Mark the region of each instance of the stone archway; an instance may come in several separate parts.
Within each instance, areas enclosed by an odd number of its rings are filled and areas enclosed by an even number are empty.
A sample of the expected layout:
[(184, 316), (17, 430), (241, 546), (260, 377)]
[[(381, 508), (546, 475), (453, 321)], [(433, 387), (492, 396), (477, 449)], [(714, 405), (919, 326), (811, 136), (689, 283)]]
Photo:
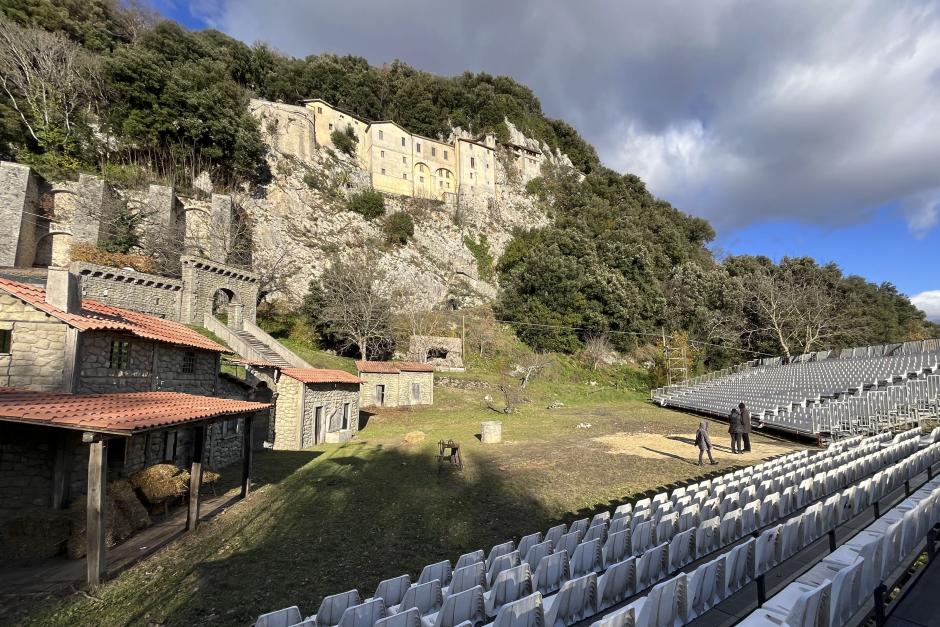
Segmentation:
[(181, 258), (184, 289), (182, 315), (183, 321), (192, 324), (201, 324), (205, 314), (214, 314), (217, 309), (217, 294), (220, 304), (224, 302), (225, 311), (228, 315), (228, 326), (234, 329), (241, 329), (243, 321), (254, 323), (258, 290), (258, 276), (246, 270), (196, 257), (184, 256)]

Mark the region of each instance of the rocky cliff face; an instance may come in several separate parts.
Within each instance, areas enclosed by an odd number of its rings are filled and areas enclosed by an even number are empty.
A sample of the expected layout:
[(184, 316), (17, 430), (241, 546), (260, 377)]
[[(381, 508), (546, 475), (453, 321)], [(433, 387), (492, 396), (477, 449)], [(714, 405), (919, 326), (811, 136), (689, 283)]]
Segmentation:
[[(497, 198), (462, 200), (450, 204), (414, 198), (386, 196), (386, 215), (403, 210), (412, 216), (416, 232), (405, 246), (386, 243), (382, 217), (370, 220), (346, 209), (348, 196), (370, 185), (368, 174), (359, 169), (351, 159), (328, 148), (316, 148), (310, 137), (311, 128), (302, 108), (256, 101), (252, 103), (270, 147), (269, 158), (274, 180), (261, 192), (236, 194), (235, 201), (253, 223), (253, 257), (255, 269), (267, 271), (276, 266), (289, 277), (282, 294), (294, 305), (301, 300), (311, 279), (318, 276), (337, 259), (358, 260), (365, 258), (385, 269), (391, 281), (405, 287), (428, 307), (447, 299), (464, 305), (493, 299), (497, 286), (492, 268), (481, 264), (464, 241), (487, 241), (491, 257), (496, 260), (511, 240), (513, 228), (531, 228), (547, 224), (548, 219), (527, 193), (507, 153), (496, 161)], [(556, 165), (570, 165), (566, 157), (546, 151), (546, 161)], [(513, 128), (514, 142), (527, 146), (533, 143)]]

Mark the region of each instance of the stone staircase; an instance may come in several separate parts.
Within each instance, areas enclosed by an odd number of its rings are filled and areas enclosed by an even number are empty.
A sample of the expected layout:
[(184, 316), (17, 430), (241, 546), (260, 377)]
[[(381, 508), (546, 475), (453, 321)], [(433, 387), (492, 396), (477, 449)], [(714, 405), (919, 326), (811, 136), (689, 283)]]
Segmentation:
[(284, 368), (292, 366), (287, 361), (258, 339), (254, 335), (242, 330), (240, 331), (236, 330), (232, 332), (247, 344), (256, 352), (262, 356), (268, 363)]

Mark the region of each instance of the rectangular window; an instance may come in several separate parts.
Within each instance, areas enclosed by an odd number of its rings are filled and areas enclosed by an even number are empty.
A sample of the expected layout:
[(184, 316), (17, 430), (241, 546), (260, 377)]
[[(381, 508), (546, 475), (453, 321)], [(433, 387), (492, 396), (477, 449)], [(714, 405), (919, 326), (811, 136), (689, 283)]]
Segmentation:
[(236, 435), (239, 433), (239, 419), (236, 418), (222, 421), (222, 437), (228, 437)]
[(8, 329), (2, 329), (0, 332), (0, 354), (7, 354), (11, 353), (12, 337), (12, 330)]
[(420, 142), (416, 142), (415, 148), (416, 152), (420, 153), (421, 151), (421, 146)]
[(403, 173), (403, 179), (406, 179), (407, 181), (407, 173)]
[(383, 158), (385, 157), (385, 153), (384, 150), (381, 150), (380, 153), (381, 158)]
[(403, 137), (401, 139), (401, 144), (402, 146), (406, 146), (406, 139), (407, 138)]
[(115, 370), (128, 368), (129, 364), (129, 342), (120, 340), (112, 340), (109, 361), (109, 369)]
[(333, 124), (331, 123), (329, 123), (329, 130), (333, 130)]
[(431, 155), (432, 157), (436, 156), (436, 147), (431, 146)]
[(402, 163), (407, 165), (407, 158), (403, 156), (402, 159)]
[(443, 189), (444, 183), (443, 181), (439, 181), (439, 187)]
[(470, 161), (471, 168), (475, 167), (475, 158), (471, 156)]
[(342, 422), (342, 430), (349, 430), (350, 418), (350, 403), (344, 403), (343, 407)]
[(419, 177), (421, 183), (422, 182), (423, 184), (424, 180), (424, 177), (423, 175)]
[(472, 179), (473, 177), (473, 173), (471, 173), (473, 172), (469, 173), (469, 178)]
[(384, 138), (384, 134), (382, 130), (379, 130), (378, 132), (378, 136), (380, 140)]
[(445, 150), (443, 152), (443, 157), (446, 161), (448, 158), (448, 152), (449, 151)]
[(381, 169), (381, 174), (384, 175), (386, 174), (386, 169), (384, 168)]
[(416, 382), (411, 382), (411, 395), (413, 400), (417, 401), (421, 399), (420, 383)]
[(196, 357), (195, 353), (190, 351), (184, 354), (181, 369), (181, 373), (192, 374), (195, 370)]
[(318, 114), (322, 114), (323, 112), (322, 107), (317, 106), (317, 112)]

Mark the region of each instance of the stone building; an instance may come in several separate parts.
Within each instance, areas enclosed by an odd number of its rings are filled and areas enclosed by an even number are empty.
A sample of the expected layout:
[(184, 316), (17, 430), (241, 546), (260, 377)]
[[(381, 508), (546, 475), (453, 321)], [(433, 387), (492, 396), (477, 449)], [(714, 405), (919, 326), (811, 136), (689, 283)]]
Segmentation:
[(277, 386), (277, 395), (273, 427), (273, 443), (275, 449), (297, 450), (323, 443), (345, 442), (359, 429), (359, 399), (361, 379), (345, 371), (310, 368), (286, 368), (281, 371)]
[(360, 360), (356, 362), (362, 384), (360, 391), (360, 402), (361, 406), (392, 407), (433, 404), (434, 367), (430, 364), (399, 361), (389, 361), (385, 362)]
[(410, 337), (408, 356), (410, 361), (429, 364), (439, 371), (456, 371), (460, 372), (464, 371), (463, 350), (463, 340), (457, 337), (414, 335)]
[[(372, 187), (381, 192), (419, 198), (453, 201), (459, 196), (474, 198), (496, 198), (496, 138), (492, 133), (479, 138), (459, 137), (444, 141), (411, 133), (393, 121), (369, 121), (319, 99), (304, 100), (308, 114), (313, 118), (313, 133), (307, 132), (303, 137), (311, 137), (316, 146), (325, 146), (335, 149), (331, 136), (334, 131), (349, 132), (357, 141), (355, 157), (360, 167), (370, 174)], [(541, 173), (542, 153), (524, 146), (506, 146), (515, 155), (525, 149), (526, 158), (512, 160), (525, 182)], [(301, 153), (309, 153), (308, 149), (301, 149)]]

